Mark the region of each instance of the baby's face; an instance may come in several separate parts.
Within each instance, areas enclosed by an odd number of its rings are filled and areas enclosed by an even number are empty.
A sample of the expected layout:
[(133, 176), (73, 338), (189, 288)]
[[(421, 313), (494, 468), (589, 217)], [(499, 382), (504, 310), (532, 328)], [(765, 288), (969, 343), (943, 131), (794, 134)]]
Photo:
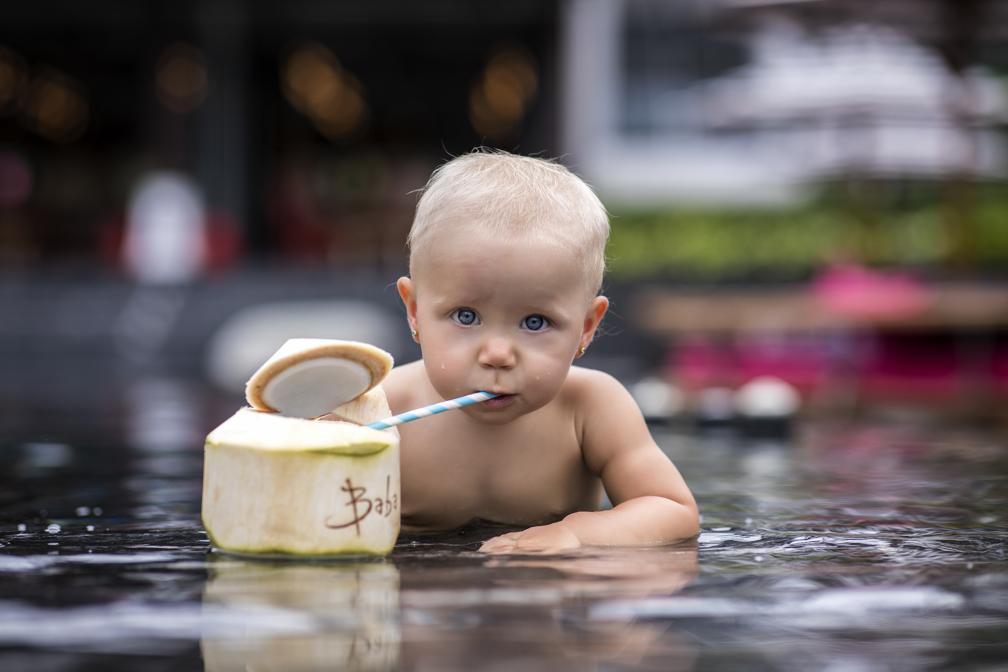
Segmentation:
[(589, 338), (601, 315), (591, 309), (599, 301), (587, 287), (579, 261), (567, 250), (552, 242), (501, 240), (477, 233), (437, 240), (415, 263), (415, 275), (408, 283), (415, 300), (415, 320), (427, 372), (435, 389), (445, 399), (483, 390), (507, 396), (465, 409), (470, 416), (489, 423), (502, 423), (542, 407), (557, 395), (585, 335)]

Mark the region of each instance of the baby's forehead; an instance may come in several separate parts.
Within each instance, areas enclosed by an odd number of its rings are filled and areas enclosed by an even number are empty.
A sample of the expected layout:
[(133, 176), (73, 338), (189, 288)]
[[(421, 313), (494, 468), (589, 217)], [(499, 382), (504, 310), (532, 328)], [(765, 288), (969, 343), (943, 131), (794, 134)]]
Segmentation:
[(468, 236), (510, 240), (515, 242), (528, 241), (541, 241), (572, 239), (584, 240), (588, 237), (584, 226), (575, 221), (571, 221), (570, 213), (539, 213), (535, 215), (520, 215), (510, 212), (505, 208), (487, 211), (484, 206), (478, 209), (462, 208), (449, 210), (431, 218), (425, 227), (424, 238), (441, 238), (448, 236), (455, 238)]
[(435, 307), (450, 308), (465, 306), (482, 311), (492, 306), (498, 309), (519, 313), (539, 312), (556, 313), (580, 308), (581, 294), (575, 290), (563, 291), (560, 286), (502, 284), (434, 285), (428, 293), (428, 283), (419, 283), (418, 288), (418, 295), (422, 300), (429, 299)]
[(417, 281), (431, 280), (447, 287), (457, 284), (462, 288), (469, 287), (503, 288), (513, 286), (522, 287), (523, 291), (534, 292), (538, 288), (575, 289), (593, 292), (584, 269), (584, 262), (567, 244), (551, 239), (510, 239), (483, 235), (432, 240), (413, 257), (411, 271)]
[(436, 235), (431, 235), (413, 250), (413, 259), (420, 263), (453, 264), (464, 264), (481, 257), (489, 261), (505, 259), (535, 267), (550, 262), (559, 273), (567, 267), (579, 267), (582, 255), (572, 241), (561, 236), (531, 231), (499, 231), (475, 228), (458, 228), (452, 231), (445, 230)]
[(601, 270), (605, 240), (587, 235), (584, 226), (560, 219), (532, 220), (505, 217), (491, 218), (473, 212), (471, 218), (463, 211), (456, 211), (451, 216), (445, 215), (429, 221), (422, 233), (411, 240), (410, 273), (416, 276), (423, 267), (440, 264), (448, 264), (490, 251), (489, 263), (496, 263), (496, 255), (510, 256), (513, 250), (523, 252), (522, 259), (529, 264), (549, 264), (555, 274), (569, 272), (583, 282), (591, 295), (597, 293), (601, 280)]

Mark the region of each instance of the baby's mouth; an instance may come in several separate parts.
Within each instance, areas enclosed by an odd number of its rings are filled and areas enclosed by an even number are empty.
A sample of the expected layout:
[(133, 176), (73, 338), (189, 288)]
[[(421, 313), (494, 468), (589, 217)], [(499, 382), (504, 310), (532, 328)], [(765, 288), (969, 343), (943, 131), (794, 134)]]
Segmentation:
[(508, 406), (513, 402), (517, 395), (513, 393), (495, 393), (497, 396), (481, 403), (482, 405), (491, 408), (502, 408)]

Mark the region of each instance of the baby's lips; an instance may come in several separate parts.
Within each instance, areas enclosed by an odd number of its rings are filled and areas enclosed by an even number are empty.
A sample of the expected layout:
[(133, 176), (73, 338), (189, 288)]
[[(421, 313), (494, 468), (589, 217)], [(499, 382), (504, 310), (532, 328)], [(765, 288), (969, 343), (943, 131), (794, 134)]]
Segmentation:
[(483, 406), (490, 409), (497, 409), (506, 407), (511, 405), (514, 399), (517, 395), (513, 393), (508, 393), (506, 394), (502, 394), (482, 402)]

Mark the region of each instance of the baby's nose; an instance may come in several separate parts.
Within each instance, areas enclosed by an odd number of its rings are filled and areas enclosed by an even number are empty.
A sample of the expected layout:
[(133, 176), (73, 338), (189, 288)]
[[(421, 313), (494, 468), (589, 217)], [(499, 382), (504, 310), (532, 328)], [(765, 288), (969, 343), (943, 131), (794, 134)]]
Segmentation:
[(516, 362), (516, 355), (512, 344), (509, 339), (498, 337), (491, 337), (486, 340), (481, 348), (479, 355), (479, 365), (490, 368), (511, 368), (515, 366)]

